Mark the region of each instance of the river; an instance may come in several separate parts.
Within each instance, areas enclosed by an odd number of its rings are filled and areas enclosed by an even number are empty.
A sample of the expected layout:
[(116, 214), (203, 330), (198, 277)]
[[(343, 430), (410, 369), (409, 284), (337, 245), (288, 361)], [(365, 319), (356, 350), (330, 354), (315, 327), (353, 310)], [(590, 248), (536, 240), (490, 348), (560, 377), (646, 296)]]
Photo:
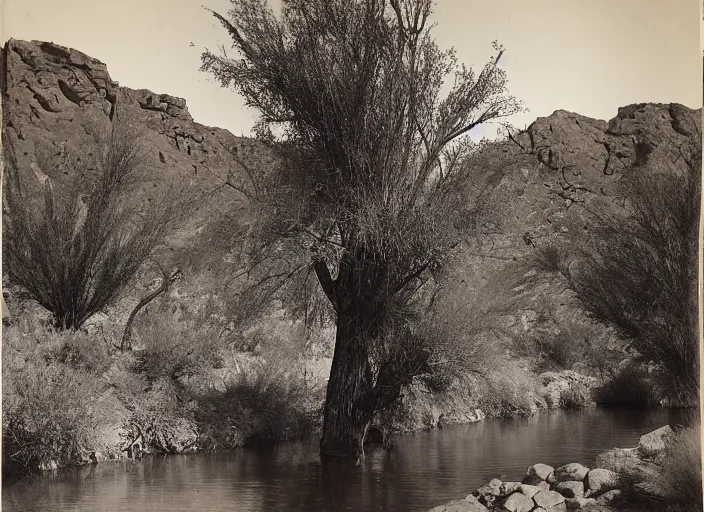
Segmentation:
[(332, 462), (320, 463), (316, 439), (257, 448), (247, 448), (228, 453), (150, 457), (141, 462), (106, 463), (22, 479), (2, 488), (2, 511), (150, 511), (161, 512), (194, 511), (404, 511), (425, 510), (453, 499), (461, 498), (494, 477), (519, 481), (529, 465), (542, 462), (556, 466), (570, 462), (592, 464), (597, 454), (610, 448), (636, 446), (641, 434), (677, 420), (672, 411), (605, 408), (591, 408), (583, 410), (546, 412), (529, 418), (501, 420), (494, 419), (399, 437), (392, 451), (372, 450), (360, 466)]

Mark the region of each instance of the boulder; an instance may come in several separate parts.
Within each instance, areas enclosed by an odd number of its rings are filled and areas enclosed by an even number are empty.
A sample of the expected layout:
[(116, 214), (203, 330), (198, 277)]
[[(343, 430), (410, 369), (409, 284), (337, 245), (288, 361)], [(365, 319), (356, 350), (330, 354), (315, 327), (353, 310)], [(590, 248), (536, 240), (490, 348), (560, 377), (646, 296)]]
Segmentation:
[(517, 491), (518, 491), (520, 486), (524, 485), (519, 482), (503, 482), (500, 487), (500, 496), (504, 497), (508, 496)]
[(587, 488), (593, 494), (599, 494), (614, 489), (618, 486), (619, 480), (618, 475), (612, 471), (601, 468), (596, 468), (589, 471), (586, 478)]
[(664, 502), (668, 501), (668, 497), (659, 486), (653, 484), (648, 481), (644, 481), (633, 484), (632, 491), (637, 495), (651, 499), (655, 499)]
[(481, 487), (471, 494), (478, 499), (481, 504), (491, 507), (501, 495), (501, 490), (502, 482), (498, 479), (492, 479), (489, 483)]
[(477, 498), (472, 495), (468, 495), (465, 499), (465, 501), (469, 503), (473, 508), (470, 508), (470, 511), (475, 512), (483, 512), (487, 510), (485, 506), (480, 503)]
[(608, 491), (596, 498), (598, 505), (611, 506), (617, 503), (621, 500), (623, 495), (622, 491), (617, 489), (612, 490)]
[(553, 474), (554, 468), (545, 464), (539, 463), (528, 468), (527, 475), (529, 477), (536, 477), (541, 480), (550, 483), (554, 477)]
[(665, 449), (669, 440), (674, 436), (674, 432), (670, 426), (667, 425), (640, 437), (638, 449), (642, 455), (649, 457), (653, 457), (657, 455)]
[(566, 481), (564, 482), (559, 482), (554, 486), (554, 490), (558, 492), (567, 498), (581, 498), (584, 494), (584, 486), (583, 482), (571, 481)]
[(594, 506), (598, 505), (597, 501), (592, 498), (588, 498), (580, 497), (578, 498), (566, 498), (565, 503), (568, 510), (581, 509), (591, 507), (590, 510), (593, 510)]
[(503, 504), (501, 510), (508, 512), (531, 512), (535, 505), (532, 499), (519, 492), (515, 492), (508, 497)]
[(428, 512), (488, 512), (488, 509), (484, 506), (477, 502), (473, 502), (466, 499), (461, 500), (456, 500), (433, 508)]
[[(518, 493), (519, 492), (532, 499), (534, 495), (542, 490), (546, 490), (539, 486), (535, 486), (526, 484), (521, 484), (518, 489)], [(549, 487), (546, 489), (549, 490)]]
[(533, 500), (537, 506), (544, 508), (547, 512), (564, 512), (566, 509), (565, 498), (560, 493), (553, 491), (539, 491), (533, 498)]
[(541, 481), (534, 485), (537, 487), (541, 490), (551, 490), (550, 486), (551, 485), (544, 481)]
[(598, 468), (608, 469), (613, 472), (625, 475), (636, 475), (644, 470), (648, 464), (639, 457), (638, 448), (615, 448), (602, 453), (597, 456), (595, 464)]
[(557, 482), (574, 481), (583, 481), (590, 469), (578, 463), (571, 463), (558, 467), (554, 472), (555, 479)]

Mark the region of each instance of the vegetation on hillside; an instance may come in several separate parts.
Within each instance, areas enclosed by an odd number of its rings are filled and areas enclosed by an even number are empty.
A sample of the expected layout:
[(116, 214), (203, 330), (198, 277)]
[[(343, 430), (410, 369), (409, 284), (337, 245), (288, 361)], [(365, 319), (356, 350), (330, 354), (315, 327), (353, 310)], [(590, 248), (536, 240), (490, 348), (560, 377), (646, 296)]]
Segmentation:
[(43, 197), (35, 201), (32, 189), (17, 169), (8, 169), (4, 196), (3, 245), (4, 265), (12, 282), (23, 287), (36, 301), (52, 313), (54, 326), (61, 329), (78, 329), (92, 316), (114, 303), (123, 289), (128, 285), (145, 261), (162, 241), (175, 220), (183, 214), (186, 206), (183, 196), (172, 190), (147, 198), (137, 204), (128, 197), (134, 189), (134, 175), (143, 163), (139, 132), (116, 121), (99, 144), (102, 153), (97, 160), (98, 173), (91, 173), (92, 162), (72, 162), (69, 154), (63, 159), (46, 163), (71, 176), (68, 182), (58, 183), (48, 178), (41, 184)]
[[(699, 383), (699, 341), (697, 323), (697, 282), (698, 240), (701, 186), (701, 143), (697, 142), (683, 148), (671, 158), (680, 164), (677, 173), (647, 167), (647, 153), (622, 179), (622, 193), (627, 201), (626, 213), (622, 214), (593, 212), (593, 222), (588, 236), (580, 235), (580, 241), (565, 250), (552, 246), (541, 249), (541, 266), (560, 273), (583, 307), (595, 320), (615, 329), (639, 357), (633, 362), (645, 370), (627, 370), (629, 378), (619, 374), (616, 378), (623, 381), (640, 374), (656, 384), (655, 398), (677, 404), (698, 403)], [(631, 383), (627, 388), (632, 389), (637, 384)]]
[[(701, 153), (699, 143), (650, 163), (651, 146), (634, 138), (637, 162), (621, 176), (621, 197), (605, 199), (603, 211), (588, 211), (599, 199), (557, 208), (584, 207), (588, 230), (547, 225), (541, 238), (498, 232), (514, 213), (504, 194), (515, 185), (510, 167), (532, 181), (528, 161), (547, 174), (554, 170), (519, 141), (475, 144), (467, 137), (471, 128), (518, 111), (522, 105), (508, 93), (506, 77), (500, 66), (502, 47), (478, 74), (457, 63), (453, 51), (442, 52), (432, 39), (430, 0), (284, 0), (280, 17), (262, 0), (235, 0), (229, 17), (215, 15), (233, 37), (237, 58), (205, 52), (202, 68), (240, 92), (261, 114), (255, 149), (267, 148), (266, 158), (234, 159), (243, 172), (231, 172), (224, 185), (249, 199), (183, 236), (191, 245), (174, 250), (185, 264), (187, 283), (170, 288), (181, 272), (167, 273), (154, 257), (163, 279), (131, 309), (118, 301), (145, 281), (139, 273), (195, 199), (163, 183), (147, 187), (136, 178), (143, 163), (139, 134), (116, 122), (99, 146), (98, 171), (64, 153), (62, 162), (40, 162), (50, 175), (35, 195), (27, 169), (7, 169), (3, 243), (8, 282), (17, 290), (13, 324), (3, 327), (3, 470), (10, 474), (130, 455), (223, 449), (320, 435), (323, 455), (361, 456), (369, 429), (383, 435), (481, 418), (526, 416), (544, 408), (576, 408), (591, 404), (692, 404), (698, 393), (696, 282)], [(682, 511), (701, 500), (699, 453), (693, 431), (682, 431), (668, 449), (663, 471), (646, 482), (656, 498)], [(544, 236), (562, 244), (542, 247), (535, 262), (526, 255)], [(498, 240), (504, 252), (498, 256), (475, 250)], [(542, 192), (546, 175), (539, 174), (536, 187)], [(517, 133), (532, 143), (534, 133)]]

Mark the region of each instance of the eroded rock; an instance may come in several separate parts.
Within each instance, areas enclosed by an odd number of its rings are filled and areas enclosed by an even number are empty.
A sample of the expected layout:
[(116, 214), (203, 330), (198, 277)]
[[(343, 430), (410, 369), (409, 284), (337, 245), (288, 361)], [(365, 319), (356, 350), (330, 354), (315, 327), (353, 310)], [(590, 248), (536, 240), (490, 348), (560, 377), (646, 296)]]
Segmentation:
[(541, 491), (533, 497), (533, 500), (537, 506), (544, 508), (547, 512), (560, 512), (566, 510), (565, 497), (559, 493), (554, 491)]
[(661, 453), (666, 448), (667, 444), (672, 438), (674, 436), (674, 432), (670, 426), (666, 425), (649, 433), (642, 435), (640, 439), (638, 448), (641, 454), (648, 457), (654, 457)]
[(594, 506), (599, 505), (595, 499), (591, 498), (577, 497), (579, 498), (566, 498), (565, 503), (568, 510), (577, 510), (591, 507), (590, 510), (593, 510)]
[(500, 496), (508, 496), (518, 490), (522, 484), (519, 482), (503, 482), (500, 487)]
[[(519, 492), (530, 498), (533, 498), (533, 496), (542, 490), (546, 490), (546, 489), (539, 486), (535, 486), (526, 484), (520, 484), (518, 491)], [(545, 486), (549, 491), (549, 486)]]
[(604, 493), (596, 499), (599, 505), (611, 506), (617, 504), (621, 501), (623, 496), (623, 492), (617, 489), (613, 489)]
[(541, 463), (538, 463), (528, 468), (527, 475), (529, 477), (536, 477), (549, 483), (553, 480), (554, 467)]
[(461, 500), (456, 500), (433, 508), (428, 512), (486, 512), (489, 510), (484, 506), (477, 502), (471, 502), (465, 499)]
[(602, 453), (597, 456), (595, 464), (598, 468), (608, 469), (613, 472), (628, 475), (633, 475), (642, 471), (647, 464), (640, 458), (637, 448), (615, 448)]

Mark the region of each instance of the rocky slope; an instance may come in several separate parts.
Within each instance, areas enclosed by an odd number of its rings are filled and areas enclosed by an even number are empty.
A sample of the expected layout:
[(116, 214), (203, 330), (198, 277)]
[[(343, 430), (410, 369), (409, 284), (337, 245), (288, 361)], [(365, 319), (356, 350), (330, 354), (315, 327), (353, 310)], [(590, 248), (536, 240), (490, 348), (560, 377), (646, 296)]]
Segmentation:
[[(246, 180), (246, 168), (262, 169), (270, 165), (271, 157), (253, 140), (234, 136), (226, 130), (201, 125), (193, 120), (183, 99), (150, 91), (129, 89), (112, 79), (105, 64), (74, 49), (46, 42), (11, 40), (4, 46), (2, 79), (3, 117), (3, 139), (7, 174), (17, 173), (29, 186), (48, 180), (67, 180), (75, 170), (55, 164), (65, 154), (89, 163), (95, 158), (97, 137), (118, 119), (140, 132), (147, 151), (142, 177), (145, 189), (171, 181), (188, 182), (199, 199), (199, 208), (171, 242), (173, 247), (209, 243), (198, 236), (207, 225), (227, 214), (240, 223), (246, 223), (246, 199), (223, 182)], [(487, 268), (504, 266), (507, 261), (521, 260), (542, 238), (577, 228), (589, 208), (615, 202), (616, 187), (622, 173), (646, 154), (660, 171), (676, 172), (677, 148), (701, 132), (700, 113), (681, 105), (641, 104), (620, 108), (617, 116), (607, 122), (560, 110), (545, 118), (538, 118), (525, 132), (514, 134), (513, 140), (493, 145), (487, 151), (487, 165), (503, 169), (503, 178), (497, 188), (498, 214), (496, 233), (488, 234), (476, 254), (468, 257), (468, 267), (478, 275), (488, 275)], [(208, 265), (201, 265), (198, 271), (206, 273)], [(199, 277), (200, 284), (208, 280), (205, 274)]]
[[(2, 62), (3, 135), (5, 166), (8, 177), (17, 175), (28, 190), (35, 190), (47, 180), (65, 182), (74, 178), (78, 168), (63, 165), (65, 156), (82, 163), (81, 172), (93, 171), (99, 149), (98, 142), (114, 122), (120, 122), (138, 133), (144, 148), (144, 161), (135, 180), (140, 185), (133, 198), (136, 202), (169, 184), (186, 184), (191, 198), (197, 198), (197, 206), (178, 232), (169, 240), (170, 250), (161, 257), (168, 262), (169, 255), (181, 248), (203, 244), (203, 227), (227, 213), (237, 222), (247, 222), (242, 196), (226, 185), (227, 181), (234, 183), (244, 175), (243, 166), (266, 166), (267, 154), (259, 149), (255, 141), (234, 136), (226, 130), (202, 125), (194, 122), (183, 99), (146, 90), (135, 90), (122, 86), (112, 79), (105, 64), (78, 51), (49, 43), (11, 40), (4, 46)], [(132, 290), (139, 296), (143, 290)]]

